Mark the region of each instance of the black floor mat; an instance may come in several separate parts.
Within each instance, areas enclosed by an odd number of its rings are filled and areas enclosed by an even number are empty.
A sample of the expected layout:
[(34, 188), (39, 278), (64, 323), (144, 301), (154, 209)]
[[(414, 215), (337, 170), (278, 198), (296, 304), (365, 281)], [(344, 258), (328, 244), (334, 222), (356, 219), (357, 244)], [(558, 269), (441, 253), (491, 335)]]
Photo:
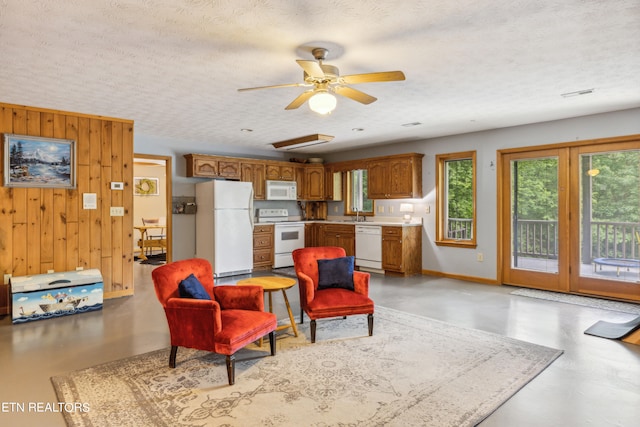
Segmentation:
[(599, 321), (584, 331), (585, 334), (612, 339), (620, 339), (640, 328), (640, 316), (632, 320), (624, 323), (616, 323), (604, 321)]
[(136, 261), (140, 261), (140, 265), (141, 264), (160, 265), (166, 263), (166, 253), (161, 253), (163, 254), (149, 255), (147, 256), (147, 260), (140, 260), (137, 256), (135, 259)]

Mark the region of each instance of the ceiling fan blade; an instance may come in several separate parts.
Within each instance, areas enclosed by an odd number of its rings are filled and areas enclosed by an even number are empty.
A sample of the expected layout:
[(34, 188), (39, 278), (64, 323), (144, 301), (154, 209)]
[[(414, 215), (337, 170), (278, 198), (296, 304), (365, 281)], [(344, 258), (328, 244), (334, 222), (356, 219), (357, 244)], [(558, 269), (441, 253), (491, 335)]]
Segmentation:
[(400, 81), (405, 80), (405, 74), (401, 71), (391, 71), (389, 72), (382, 72), (359, 74), (341, 76), (340, 80), (346, 84), (353, 84), (364, 83), (377, 82)]
[(304, 92), (292, 101), (285, 109), (286, 110), (296, 109), (306, 102), (314, 93), (314, 90), (310, 90)]
[(370, 104), (378, 99), (358, 90), (345, 86), (337, 86), (332, 89), (338, 94), (347, 97), (363, 104)]
[(286, 84), (274, 85), (257, 87), (237, 89), (238, 92), (242, 92), (256, 90), (275, 88), (290, 87), (294, 87), (309, 86), (308, 84), (302, 83), (293, 83), (289, 84)]
[(314, 78), (324, 78), (325, 74), (317, 61), (309, 60), (295, 60), (304, 70), (308, 75)]

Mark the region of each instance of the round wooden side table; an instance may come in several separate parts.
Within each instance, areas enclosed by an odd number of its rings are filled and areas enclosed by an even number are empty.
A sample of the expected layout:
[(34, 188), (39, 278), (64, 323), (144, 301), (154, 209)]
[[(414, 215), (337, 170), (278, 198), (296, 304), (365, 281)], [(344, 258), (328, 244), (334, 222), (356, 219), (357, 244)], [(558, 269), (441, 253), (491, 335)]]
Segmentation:
[(239, 280), (236, 285), (260, 285), (268, 295), (269, 312), (273, 313), (272, 292), (282, 291), (282, 293), (290, 320), (290, 324), (281, 325), (277, 327), (276, 331), (292, 328), (295, 336), (299, 336), (294, 318), (286, 293), (286, 289), (293, 287), (296, 283), (296, 279), (286, 277), (268, 276), (262, 276)]

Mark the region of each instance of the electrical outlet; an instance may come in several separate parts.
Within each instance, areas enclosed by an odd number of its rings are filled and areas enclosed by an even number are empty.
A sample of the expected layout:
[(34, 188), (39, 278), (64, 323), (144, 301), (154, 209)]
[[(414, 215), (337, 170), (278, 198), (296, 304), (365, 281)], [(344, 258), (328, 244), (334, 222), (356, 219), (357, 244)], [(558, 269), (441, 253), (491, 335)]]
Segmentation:
[(478, 262), (482, 262), (484, 261), (483, 254), (484, 253), (478, 252), (477, 255), (477, 260)]
[(426, 214), (430, 214), (430, 206), (428, 203), (425, 208), (425, 212)]
[(334, 206), (333, 210), (335, 214), (336, 213), (338, 212), (338, 206)]
[(384, 207), (383, 205), (379, 205), (378, 208), (378, 213), (384, 213)]
[(394, 213), (394, 208), (393, 206), (389, 206), (389, 213)]
[(51, 274), (55, 272), (53, 269), (48, 269), (47, 272), (47, 274)]
[(124, 216), (124, 207), (110, 207), (110, 215), (113, 216)]

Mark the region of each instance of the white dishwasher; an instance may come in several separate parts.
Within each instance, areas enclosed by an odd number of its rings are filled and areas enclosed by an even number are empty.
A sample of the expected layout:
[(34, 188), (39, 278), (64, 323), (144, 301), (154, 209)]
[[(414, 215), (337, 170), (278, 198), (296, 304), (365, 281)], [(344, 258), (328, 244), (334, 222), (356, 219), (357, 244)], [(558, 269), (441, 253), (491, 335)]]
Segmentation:
[(355, 256), (355, 265), (361, 267), (379, 270), (382, 270), (382, 247), (381, 226), (356, 225), (355, 230), (355, 239), (356, 243)]

